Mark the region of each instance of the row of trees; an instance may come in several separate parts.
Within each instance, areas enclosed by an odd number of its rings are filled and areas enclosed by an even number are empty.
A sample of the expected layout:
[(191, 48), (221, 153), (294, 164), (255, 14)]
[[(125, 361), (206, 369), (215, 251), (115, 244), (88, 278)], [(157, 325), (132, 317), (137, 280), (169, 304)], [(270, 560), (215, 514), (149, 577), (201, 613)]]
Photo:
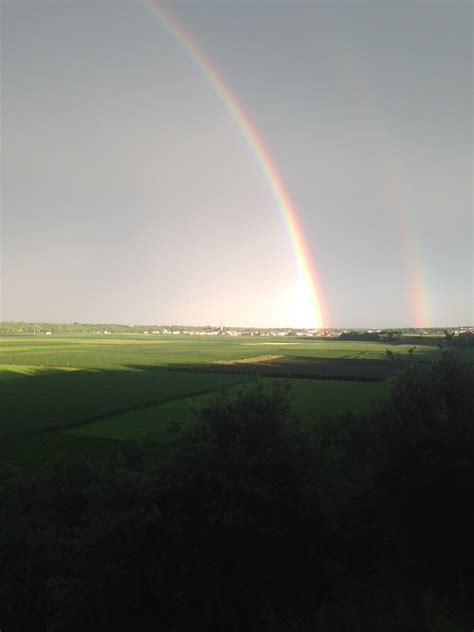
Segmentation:
[(6, 322), (0, 322), (0, 335), (44, 334), (48, 332), (55, 334), (86, 333), (94, 333), (107, 331), (111, 333), (141, 333), (155, 326), (138, 326), (118, 324), (109, 324), (77, 323), (79, 322), (69, 323), (27, 322), (4, 321)]
[(451, 348), (455, 348), (462, 350), (468, 347), (474, 347), (474, 331), (463, 331), (458, 334), (450, 330), (446, 329), (444, 332), (445, 339), (444, 340), (444, 346)]
[(355, 330), (341, 333), (339, 337), (341, 340), (358, 341), (369, 341), (389, 343), (399, 342), (401, 340), (403, 333), (401, 330), (366, 331), (360, 331)]
[(474, 595), (474, 428), (471, 416), (474, 402), (473, 370), (453, 353), (447, 353), (426, 372), (411, 366), (395, 380), (390, 400), (381, 404), (367, 417), (346, 416), (304, 429), (292, 415), (291, 392), (281, 381), (270, 388), (260, 384), (231, 399), (223, 394), (196, 412), (192, 425), (176, 429), (175, 443), (164, 461), (158, 462), (136, 446), (108, 461), (55, 461), (31, 477), (24, 473), (4, 472), (0, 493), (0, 606), (2, 630), (7, 632), (99, 629), (103, 631), (157, 629), (168, 631), (280, 631), (457, 631), (472, 628)]

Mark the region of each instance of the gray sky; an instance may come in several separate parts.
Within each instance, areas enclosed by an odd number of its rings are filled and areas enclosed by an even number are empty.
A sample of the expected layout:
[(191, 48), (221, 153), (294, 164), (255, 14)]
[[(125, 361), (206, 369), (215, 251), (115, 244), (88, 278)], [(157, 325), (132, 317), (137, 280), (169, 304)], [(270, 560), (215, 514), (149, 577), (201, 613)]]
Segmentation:
[[(2, 319), (200, 324), (311, 326), (304, 285), (291, 242), (271, 194), (242, 135), (206, 81), (143, 1), (1, 1), (1, 11)], [(293, 200), (319, 275), (331, 327), (446, 325), (473, 323), (472, 298), (472, 12), (471, 2), (336, 2), (190, 2), (163, 4), (216, 66), (259, 132)]]

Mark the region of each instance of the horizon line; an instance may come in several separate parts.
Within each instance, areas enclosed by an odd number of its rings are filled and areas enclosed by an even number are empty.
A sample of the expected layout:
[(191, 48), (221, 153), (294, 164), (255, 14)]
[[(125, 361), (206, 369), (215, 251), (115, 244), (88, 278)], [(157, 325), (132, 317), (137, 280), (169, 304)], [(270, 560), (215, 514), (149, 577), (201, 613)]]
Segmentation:
[(216, 324), (209, 323), (205, 324), (193, 324), (165, 323), (111, 322), (113, 321), (106, 322), (66, 321), (44, 320), (33, 321), (17, 320), (0, 320), (0, 326), (4, 324), (33, 325), (63, 325), (102, 326), (109, 325), (133, 328), (134, 327), (170, 327), (213, 328), (234, 329), (297, 330), (313, 331), (358, 330), (364, 330), (383, 331), (399, 329), (404, 330), (421, 330), (440, 329), (457, 327), (466, 328), (473, 328), (474, 324), (454, 324), (432, 325), (424, 327), (409, 325), (378, 326), (374, 325), (370, 326), (344, 326), (322, 327), (312, 327), (284, 325), (226, 325), (222, 323)]

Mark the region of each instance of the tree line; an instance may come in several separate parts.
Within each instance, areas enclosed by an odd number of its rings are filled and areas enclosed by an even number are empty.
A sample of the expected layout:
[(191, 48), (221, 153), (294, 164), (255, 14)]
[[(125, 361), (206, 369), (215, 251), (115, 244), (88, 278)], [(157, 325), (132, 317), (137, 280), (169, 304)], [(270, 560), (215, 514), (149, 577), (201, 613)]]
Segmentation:
[(90, 333), (94, 334), (107, 332), (114, 333), (141, 333), (155, 327), (143, 325), (137, 326), (120, 324), (92, 323), (59, 323), (37, 322), (25, 322), (5, 321), (0, 323), (0, 335), (25, 335), (44, 334), (49, 331), (53, 334)]

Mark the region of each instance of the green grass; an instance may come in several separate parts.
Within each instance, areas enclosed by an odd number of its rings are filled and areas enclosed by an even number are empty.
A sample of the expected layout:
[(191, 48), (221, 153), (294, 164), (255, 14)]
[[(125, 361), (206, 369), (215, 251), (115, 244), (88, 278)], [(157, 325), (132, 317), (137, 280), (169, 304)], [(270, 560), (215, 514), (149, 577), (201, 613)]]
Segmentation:
[(386, 398), (390, 389), (388, 383), (344, 382), (333, 381), (301, 380), (296, 379), (290, 381), (294, 398), (294, 411), (306, 424), (322, 418), (333, 416), (351, 411), (355, 413), (365, 413), (370, 410), (374, 402)]
[[(191, 418), (193, 409), (207, 402), (213, 394), (203, 394), (198, 396), (182, 398), (156, 406), (104, 418), (94, 422), (63, 431), (70, 435), (83, 438), (88, 437), (112, 439), (129, 439), (164, 442), (169, 439), (168, 427), (171, 422), (185, 422)], [(389, 386), (385, 383), (337, 382), (293, 379), (289, 380), (292, 390), (294, 412), (307, 424), (319, 419), (351, 410), (355, 412), (367, 412), (371, 407), (373, 402), (388, 396)], [(242, 390), (242, 385), (228, 387), (228, 392), (235, 394)], [(267, 378), (265, 382), (272, 382)]]
[[(42, 432), (5, 438), (0, 444), (0, 462), (14, 464), (29, 468), (33, 468), (59, 454), (69, 457), (83, 456), (96, 457), (116, 452), (125, 442), (142, 443), (159, 455), (171, 438), (169, 428), (170, 422), (185, 423), (190, 420), (193, 408), (202, 405), (211, 397), (212, 393), (188, 396), (155, 406), (135, 410), (120, 414), (107, 416), (96, 421), (53, 432)], [(369, 410), (373, 402), (387, 395), (389, 384), (350, 382), (314, 381), (309, 380), (290, 380), (294, 397), (294, 411), (307, 425), (321, 418), (330, 416), (350, 410), (362, 412)], [(231, 393), (236, 393), (242, 389), (242, 385), (228, 386)]]
[[(113, 369), (137, 365), (142, 366), (168, 366), (174, 364), (188, 364), (212, 362), (218, 360), (243, 359), (260, 355), (285, 355), (321, 358), (386, 359), (386, 348), (391, 349), (396, 355), (405, 356), (412, 345), (387, 345), (377, 342), (312, 340), (295, 338), (217, 337), (176, 336), (151, 338), (143, 336), (98, 336), (94, 338), (79, 335), (74, 337), (56, 337), (52, 338), (33, 336), (7, 340), (3, 338), (0, 344), (0, 364), (10, 365), (14, 364), (49, 367), (74, 367), (90, 369)], [(415, 352), (417, 359), (433, 359), (439, 352), (436, 346), (418, 346)]]
[(0, 381), (0, 398), (2, 402), (2, 415), (0, 421), (0, 436), (20, 434), (54, 426), (78, 423), (119, 412), (147, 406), (191, 395), (212, 391), (223, 386), (239, 383), (246, 379), (241, 376), (210, 374), (187, 374), (181, 375), (163, 368), (146, 367), (127, 370), (91, 370), (67, 371), (55, 369), (50, 371), (44, 370), (9, 381)]
[(185, 397), (159, 405), (103, 418), (93, 423), (83, 425), (63, 431), (69, 435), (83, 438), (88, 437), (127, 440), (131, 439), (162, 442), (169, 440), (168, 426), (172, 422), (185, 422), (191, 418), (193, 407), (201, 405), (208, 400), (211, 394), (205, 394), (192, 397)]
[[(169, 439), (168, 426), (171, 421), (185, 421), (190, 418), (191, 406), (198, 405), (220, 388), (231, 388), (233, 392), (253, 377), (219, 373), (191, 373), (168, 370), (174, 366), (197, 365), (270, 356), (339, 360), (386, 360), (386, 345), (380, 343), (292, 338), (164, 336), (120, 335), (95, 337), (90, 335), (62, 336), (20, 336), (0, 338), (0, 458), (3, 462), (33, 465), (60, 452), (70, 455), (99, 453), (117, 448), (123, 442), (143, 441), (155, 446), (164, 446)], [(365, 412), (374, 400), (387, 395), (387, 383), (327, 381), (293, 379), (294, 410), (306, 423), (350, 410)], [(414, 356), (423, 362), (435, 358), (440, 351), (435, 347), (419, 346)], [(411, 345), (394, 345), (389, 348), (400, 358), (405, 357)]]

